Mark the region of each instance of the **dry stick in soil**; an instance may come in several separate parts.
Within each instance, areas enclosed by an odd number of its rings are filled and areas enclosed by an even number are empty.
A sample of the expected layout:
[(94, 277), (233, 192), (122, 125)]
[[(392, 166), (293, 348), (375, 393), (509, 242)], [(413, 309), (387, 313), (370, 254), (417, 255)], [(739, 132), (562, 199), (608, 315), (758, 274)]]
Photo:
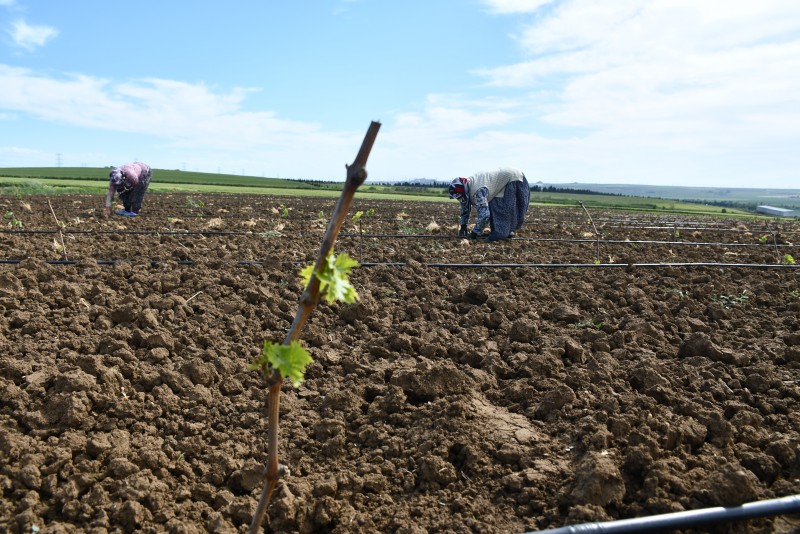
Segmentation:
[[(352, 164), (346, 166), (346, 178), (341, 195), (336, 205), (322, 242), (313, 272), (319, 272), (326, 262), (352, 203), (356, 190), (365, 182), (367, 175), (365, 166), (381, 124), (373, 120), (367, 132), (357, 155)], [(268, 452), (265, 484), (250, 527), (250, 533), (256, 534), (259, 530), (272, 495), (282, 474), (287, 470), (278, 463), (278, 431), (281, 387), (284, 380), (276, 369), (268, 379), (269, 388), (268, 397)], [(312, 275), (301, 297), (296, 315), (283, 343), (287, 346), (298, 339), (301, 331), (310, 315), (320, 300), (320, 279), (316, 276)]]
[(354, 215), (352, 220), (358, 224), (359, 236), (359, 262), (363, 262), (363, 235), (362, 220), (363, 212), (359, 211)]
[(60, 251), (62, 256), (62, 260), (68, 260), (62, 231), (63, 223), (59, 222), (53, 209), (50, 201), (48, 198), (48, 205), (55, 221), (58, 231), (61, 243), (61, 249)]
[(577, 201), (583, 209), (587, 216), (589, 221), (594, 231), (596, 238), (596, 263), (600, 263), (600, 234), (592, 219), (592, 218), (587, 209), (584, 205), (582, 201)]
[(782, 262), (781, 256), (777, 241), (777, 230), (771, 230), (772, 237), (773, 239), (773, 243), (775, 247), (776, 256), (777, 260), (777, 264), (781, 264)]

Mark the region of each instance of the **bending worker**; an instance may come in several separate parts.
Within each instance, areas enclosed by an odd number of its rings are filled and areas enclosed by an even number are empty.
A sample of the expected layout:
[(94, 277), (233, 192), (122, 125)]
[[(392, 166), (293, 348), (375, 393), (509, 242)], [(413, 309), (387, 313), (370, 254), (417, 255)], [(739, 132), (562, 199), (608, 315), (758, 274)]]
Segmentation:
[[(491, 230), (485, 240), (488, 242), (507, 239), (514, 236), (514, 232), (522, 227), (529, 204), (530, 190), (526, 177), (520, 170), (512, 168), (502, 168), (495, 171), (477, 173), (467, 178), (460, 177), (453, 179), (449, 187), (449, 196), (460, 201), (461, 208), (459, 237), (474, 239), (482, 236), (487, 223)], [(469, 233), (467, 227), (472, 207), (476, 209), (477, 217), (476, 224)]]
[(136, 162), (118, 167), (112, 167), (109, 176), (109, 184), (103, 213), (105, 217), (109, 217), (112, 200), (115, 192), (118, 193), (119, 200), (123, 203), (124, 210), (115, 211), (117, 215), (136, 217), (141, 209), (144, 196), (148, 188), (152, 175), (151, 167), (141, 162)]

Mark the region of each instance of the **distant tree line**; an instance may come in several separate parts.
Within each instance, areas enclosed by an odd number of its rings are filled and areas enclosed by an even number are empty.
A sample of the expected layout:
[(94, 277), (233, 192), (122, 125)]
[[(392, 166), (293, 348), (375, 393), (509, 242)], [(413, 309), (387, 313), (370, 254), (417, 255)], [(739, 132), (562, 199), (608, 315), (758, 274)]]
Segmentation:
[(567, 188), (552, 186), (553, 185), (544, 186), (534, 185), (530, 187), (531, 192), (562, 193), (561, 194), (567, 193), (576, 194), (593, 195), (616, 196), (629, 196), (616, 193), (605, 193), (584, 189)]
[[(533, 184), (530, 188), (531, 192), (566, 193), (592, 195), (619, 196), (629, 196), (615, 193), (603, 193), (586, 189), (580, 189), (559, 187), (551, 185), (543, 186)], [(444, 188), (446, 192), (449, 183), (435, 182), (423, 183), (411, 181), (401, 181), (399, 182), (386, 183), (383, 185), (389, 185), (398, 188), (412, 189), (427, 188)]]
[(688, 199), (682, 199), (681, 202), (692, 203), (696, 204), (717, 206), (725, 208), (730, 208), (746, 210), (755, 212), (757, 207), (760, 204), (753, 202), (721, 200), (710, 200)]
[[(756, 202), (724, 200), (681, 199), (658, 197), (651, 198), (665, 201), (682, 202), (744, 210), (755, 212), (758, 205)], [(597, 195), (623, 197), (633, 197), (637, 195), (595, 191), (591, 190), (535, 184), (530, 186), (531, 193), (577, 194), (588, 195)], [(449, 182), (435, 182), (401, 181), (399, 182), (379, 182), (379, 184), (393, 187), (397, 192), (412, 193), (420, 190), (441, 189), (446, 194)], [(309, 183), (314, 182), (308, 179)]]

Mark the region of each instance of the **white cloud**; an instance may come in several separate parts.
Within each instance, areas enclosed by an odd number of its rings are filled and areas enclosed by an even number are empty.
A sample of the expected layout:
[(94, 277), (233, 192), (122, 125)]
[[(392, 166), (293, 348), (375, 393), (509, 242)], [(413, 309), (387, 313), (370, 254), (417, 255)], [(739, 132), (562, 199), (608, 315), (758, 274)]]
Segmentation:
[[(385, 127), (375, 148), (375, 156), (370, 166), (372, 175), (384, 178), (409, 178), (424, 177), (444, 179), (459, 175), (464, 176), (477, 171), (491, 169), (501, 165), (521, 165), (536, 158), (550, 159), (549, 152), (555, 143), (527, 129), (518, 131), (520, 122), (524, 124), (527, 116), (526, 102), (495, 97), (469, 98), (455, 94), (429, 95), (422, 110), (397, 114)], [(409, 175), (402, 169), (416, 169)]]
[(515, 103), (493, 99), (477, 100), (466, 100), (456, 95), (428, 95), (425, 108), (422, 112), (413, 112), (401, 113), (396, 116), (397, 129), (401, 132), (405, 132), (413, 134), (417, 132), (425, 132), (428, 137), (444, 137), (452, 135), (468, 134), (487, 127), (498, 127), (508, 123), (513, 120)]
[(768, 1), (620, 0), (608, 3), (591, 0), (570, 0), (557, 3), (545, 13), (532, 19), (518, 41), (530, 58), (521, 63), (478, 71), (492, 87), (508, 91), (528, 91), (547, 98), (536, 103), (540, 124), (573, 129), (585, 153), (597, 152), (595, 147), (618, 151), (657, 148), (682, 154), (687, 161), (699, 154), (740, 157), (746, 152), (778, 153), (783, 147), (800, 142), (800, 8), (796, 2)]
[(137, 135), (141, 145), (152, 143), (164, 156), (160, 165), (177, 168), (183, 160), (191, 162), (189, 168), (215, 172), (221, 161), (232, 162), (237, 167), (226, 171), (238, 173), (242, 168), (259, 175), (259, 168), (271, 176), (298, 177), (329, 177), (331, 172), (341, 168), (360, 143), (359, 133), (323, 131), (319, 124), (284, 119), (269, 111), (247, 111), (245, 98), (253, 89), (235, 88), (227, 92), (215, 91), (205, 85), (158, 79), (140, 79), (117, 84), (104, 79), (81, 75), (58, 78), (40, 74), (27, 69), (0, 64), (0, 112), (14, 113), (7, 118), (26, 116), (60, 125), (83, 127), (92, 130)]
[(623, 0), (600, 3), (593, 0), (567, 0), (555, 2), (485, 1), (494, 13), (519, 13), (529, 26), (516, 39), (527, 57), (523, 62), (475, 72), (486, 78), (488, 92), (469, 99), (455, 95), (431, 96), (422, 111), (399, 114), (379, 144), (381, 167), (400, 169), (409, 158), (429, 176), (448, 177), (509, 164), (523, 168), (533, 180), (737, 185), (741, 188), (767, 182), (796, 188), (797, 146), (800, 142), (800, 4), (776, 1), (697, 2), (686, 0)]
[(12, 23), (12, 28), (7, 32), (18, 46), (30, 51), (45, 45), (48, 41), (56, 37), (59, 33), (57, 29), (47, 26), (35, 26), (27, 24), (24, 20), (18, 20)]
[(484, 2), (489, 8), (490, 12), (500, 14), (529, 13), (537, 11), (542, 6), (553, 3), (554, 0), (484, 0)]
[(64, 124), (122, 132), (143, 134), (167, 139), (172, 143), (215, 148), (263, 146), (269, 144), (280, 144), (288, 139), (312, 135), (319, 130), (319, 125), (281, 119), (272, 112), (256, 112), (243, 110), (243, 103), (249, 89), (236, 88), (227, 93), (216, 93), (204, 85), (158, 79), (137, 80), (116, 84), (103, 79), (80, 75), (64, 78), (45, 77), (26, 69), (0, 65), (0, 84), (4, 89), (0, 96), (0, 109), (26, 113), (37, 118)]

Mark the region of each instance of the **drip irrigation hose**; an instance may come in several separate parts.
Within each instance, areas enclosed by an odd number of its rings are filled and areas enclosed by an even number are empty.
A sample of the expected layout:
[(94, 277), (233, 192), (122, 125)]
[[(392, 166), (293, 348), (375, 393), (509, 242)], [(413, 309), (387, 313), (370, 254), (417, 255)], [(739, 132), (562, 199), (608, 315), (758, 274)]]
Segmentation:
[[(652, 240), (601, 240), (600, 244), (648, 244), (671, 245), (698, 246), (730, 246), (734, 247), (745, 246), (776, 248), (773, 243), (744, 243), (710, 242), (674, 241)], [(386, 238), (411, 238), (434, 239), (462, 239), (464, 238), (448, 235), (410, 234), (363, 234), (363, 237), (358, 234), (340, 234), (341, 237)], [(510, 241), (541, 242), (570, 243), (597, 243), (596, 239), (587, 239), (539, 238), (524, 238), (514, 237)], [(795, 247), (800, 245), (788, 244), (779, 244), (778, 247)]]
[(670, 531), (717, 523), (739, 521), (763, 517), (792, 513), (800, 511), (800, 494), (781, 498), (754, 502), (735, 507), (718, 507), (672, 513), (606, 522), (589, 523), (539, 531), (535, 534), (583, 534), (596, 533), (611, 534), (634, 533), (646, 533)]
[[(503, 263), (499, 264), (473, 263), (425, 263), (420, 265), (427, 267), (463, 269), (474, 268), (567, 268), (572, 269), (593, 268), (606, 269), (621, 268), (625, 269), (640, 268), (681, 267), (755, 268), (760, 269), (800, 269), (800, 265), (723, 263), (719, 262), (670, 262), (666, 263), (616, 263), (610, 264), (578, 263)], [(106, 265), (148, 263), (153, 267), (172, 264), (183, 265), (191, 265), (207, 263), (188, 260), (42, 260), (49, 265)], [(274, 265), (275, 261), (253, 260), (220, 260), (223, 264), (234, 265)], [(358, 265), (365, 267), (403, 267), (409, 264), (402, 262), (363, 262)], [(0, 259), (0, 264), (18, 264), (26, 260), (20, 259)], [(294, 261), (290, 263), (299, 265), (305, 262)]]

